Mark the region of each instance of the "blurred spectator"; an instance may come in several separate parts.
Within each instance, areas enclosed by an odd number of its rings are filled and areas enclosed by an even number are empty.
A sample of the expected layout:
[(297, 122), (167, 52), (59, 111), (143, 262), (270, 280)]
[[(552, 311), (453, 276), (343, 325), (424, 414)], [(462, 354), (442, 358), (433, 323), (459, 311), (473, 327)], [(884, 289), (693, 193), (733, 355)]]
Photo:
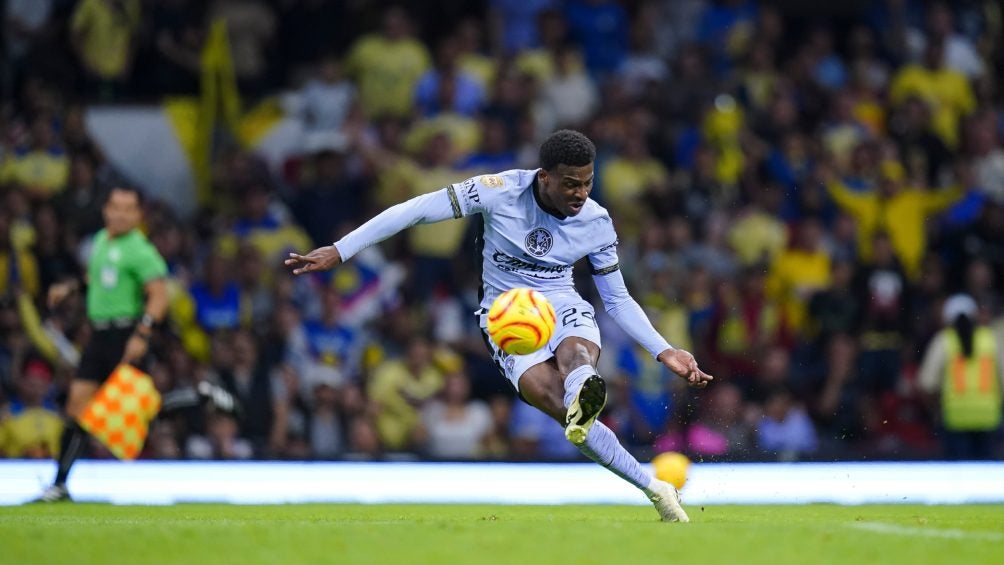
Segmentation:
[(33, 297), (37, 297), (41, 290), (39, 268), (38, 263), (33, 253), (22, 245), (20, 249), (11, 238), (12, 233), (10, 218), (6, 210), (0, 210), (0, 297), (13, 296), (20, 292), (24, 292)]
[(479, 457), (484, 452), (485, 442), (493, 428), (493, 419), (488, 406), (483, 402), (469, 399), (470, 381), (466, 374), (459, 372), (446, 376), (441, 400), (433, 400), (422, 409), (420, 435), (425, 437), (424, 449), (430, 456), (439, 459), (473, 459)]
[(637, 135), (631, 135), (626, 138), (621, 152), (606, 161), (599, 173), (604, 193), (604, 202), (619, 227), (620, 235), (634, 238), (638, 232), (638, 226), (644, 211), (643, 201), (647, 199), (660, 200), (669, 191), (669, 173), (659, 161), (652, 157), (644, 137)]
[(81, 271), (72, 252), (73, 248), (68, 246), (57, 215), (52, 206), (44, 205), (37, 208), (34, 215), (35, 236), (34, 249), (39, 269), (39, 280), (40, 288), (48, 288), (55, 283), (70, 278), (79, 277)]
[[(666, 80), (669, 76), (669, 69), (667, 63), (657, 52), (656, 38), (659, 33), (654, 20), (641, 16), (631, 25), (630, 36), (630, 50), (625, 58), (615, 70), (617, 78), (624, 82), (625, 91), (631, 96), (642, 96), (650, 93), (656, 85)], [(655, 11), (656, 7), (655, 3), (643, 4), (643, 9)]]
[(244, 244), (239, 248), (236, 259), (236, 281), (240, 291), (240, 315), (242, 324), (251, 328), (259, 335), (264, 334), (273, 311), (274, 304), (272, 294), (272, 290), (267, 284), (266, 270), (263, 259), (258, 249), (249, 244)]
[(796, 403), (790, 391), (780, 387), (768, 394), (764, 407), (764, 414), (757, 427), (757, 441), (760, 449), (767, 452), (776, 459), (782, 461), (793, 461), (814, 453), (819, 445), (814, 427), (804, 408)]
[(929, 186), (936, 186), (941, 182), (942, 174), (951, 161), (952, 154), (942, 139), (932, 131), (930, 109), (923, 99), (915, 96), (906, 99), (890, 118), (889, 125), (890, 134), (897, 144), (899, 151), (908, 170), (914, 173), (922, 171), (924, 175), (914, 180), (921, 180)]
[(378, 408), (376, 424), (381, 444), (389, 450), (396, 451), (409, 448), (411, 433), (420, 420), (420, 411), (443, 387), (444, 377), (432, 364), (432, 353), (429, 343), (423, 339), (416, 337), (408, 345), (404, 359), (387, 361), (375, 368), (366, 392)]
[(856, 193), (839, 181), (831, 179), (827, 181), (827, 187), (834, 200), (857, 221), (859, 252), (863, 259), (869, 259), (873, 251), (871, 245), (876, 233), (887, 233), (897, 256), (909, 276), (915, 279), (926, 249), (926, 237), (924, 224), (929, 217), (945, 209), (962, 196), (962, 190), (958, 187), (936, 191), (931, 191), (906, 186), (905, 172), (901, 164), (895, 161), (884, 161), (881, 166), (882, 176), (877, 190)]
[(557, 4), (556, 0), (490, 0), (489, 21), (492, 27), (495, 49), (505, 55), (524, 51), (538, 46), (537, 20), (541, 13)]
[(313, 457), (321, 459), (332, 459), (341, 455), (345, 450), (345, 445), (342, 421), (341, 392), (343, 383), (334, 372), (321, 375), (314, 375), (309, 381), (313, 388), (311, 396), (312, 400), (312, 407), (309, 417), (310, 426), (309, 430), (310, 446), (310, 452)]
[(890, 87), (889, 99), (894, 105), (899, 105), (911, 96), (918, 96), (925, 100), (932, 109), (932, 129), (947, 146), (954, 149), (958, 142), (958, 129), (961, 118), (973, 112), (976, 108), (976, 101), (972, 90), (964, 75), (944, 65), (944, 44), (939, 41), (932, 41), (925, 47), (922, 63), (906, 65), (895, 76)]
[(210, 21), (223, 21), (226, 25), (234, 72), (242, 88), (246, 93), (259, 94), (268, 80), (270, 52), (276, 34), (277, 20), (274, 10), (269, 3), (259, 0), (215, 0), (209, 5), (208, 14)]
[(63, 191), (67, 184), (70, 170), (70, 158), (54, 134), (52, 120), (45, 117), (39, 117), (32, 124), (30, 146), (17, 149), (7, 157), (0, 172), (0, 182), (22, 185), (33, 199), (45, 199)]
[(715, 66), (719, 72), (728, 71), (736, 57), (745, 52), (749, 41), (753, 35), (757, 13), (757, 4), (751, 0), (711, 0), (705, 9), (698, 24), (697, 39), (716, 55)]
[(416, 106), (421, 113), (428, 116), (444, 112), (455, 112), (462, 115), (473, 115), (480, 109), (484, 102), (485, 95), (483, 86), (477, 78), (467, 73), (459, 64), (460, 50), (459, 41), (455, 38), (446, 38), (440, 42), (436, 55), (435, 66), (420, 77), (415, 87)]
[(775, 54), (770, 44), (763, 40), (754, 42), (746, 56), (743, 68), (739, 73), (741, 82), (740, 87), (741, 96), (745, 103), (753, 110), (762, 111), (767, 108), (772, 93), (777, 86), (781, 76), (776, 67)]
[(518, 72), (526, 75), (538, 83), (542, 83), (556, 73), (557, 61), (560, 52), (568, 48), (569, 34), (567, 22), (559, 11), (549, 9), (541, 11), (534, 24), (539, 30), (539, 45), (522, 50), (515, 55), (515, 67)]
[[(341, 130), (357, 102), (357, 92), (353, 83), (346, 78), (341, 63), (333, 57), (328, 56), (320, 61), (316, 74), (300, 89), (284, 100), (287, 111), (299, 116), (308, 132), (321, 132), (328, 133), (337, 132)], [(310, 145), (309, 136), (306, 144)]]
[[(251, 183), (244, 187), (240, 195), (239, 212), (233, 227), (232, 236), (247, 241), (258, 250), (266, 264), (276, 265), (284, 257), (286, 252), (293, 249), (303, 249), (310, 246), (310, 239), (300, 226), (290, 221), (288, 211), (276, 200), (270, 187), (259, 181)], [(232, 252), (236, 247), (236, 242), (225, 239), (220, 243), (224, 249), (229, 247)]]
[(830, 261), (830, 286), (811, 294), (808, 303), (808, 313), (816, 330), (825, 342), (832, 336), (853, 334), (861, 315), (859, 310), (862, 306), (858, 301), (853, 285), (855, 274), (854, 264), (846, 260)]
[(311, 166), (311, 174), (295, 194), (291, 203), (291, 209), (299, 225), (301, 225), (316, 245), (336, 240), (337, 232), (342, 226), (358, 217), (370, 199), (368, 181), (351, 174), (346, 170), (347, 148), (339, 141), (332, 139), (330, 144), (325, 147), (319, 147), (316, 152), (308, 156), (307, 164)]
[(860, 337), (860, 348), (858, 386), (865, 394), (891, 390), (896, 384), (901, 366), (901, 352), (910, 322), (905, 305), (909, 303), (911, 287), (906, 275), (894, 254), (890, 238), (882, 234), (877, 234), (873, 242), (873, 253), (870, 261), (866, 262), (859, 271), (856, 286), (857, 301), (862, 305), (857, 330)]
[(282, 52), (281, 60), (287, 65), (287, 79), (295, 79), (302, 65), (312, 65), (322, 61), (332, 52), (341, 53), (347, 50), (352, 38), (353, 17), (353, 6), (344, 3), (324, 0), (292, 0), (278, 4), (278, 42)]
[(8, 0), (4, 6), (2, 26), (5, 40), (3, 45), (5, 56), (3, 76), (0, 80), (0, 87), (5, 96), (12, 94), (13, 85), (24, 71), (26, 63), (34, 50), (41, 46), (53, 30), (52, 19), (56, 6), (55, 0)]
[(855, 114), (855, 101), (849, 91), (839, 91), (834, 97), (831, 119), (822, 132), (822, 138), (825, 149), (835, 162), (836, 166), (842, 170), (848, 165), (853, 149), (869, 136), (869, 132), (865, 125), (859, 122)]
[(80, 0), (72, 15), (70, 25), (71, 41), (88, 75), (89, 88), (98, 96), (107, 100), (115, 95), (115, 90), (123, 89), (132, 65), (136, 46), (135, 39), (140, 27), (142, 10), (140, 0)]
[(288, 423), (285, 419), (287, 406), (274, 387), (269, 369), (260, 359), (257, 345), (251, 333), (241, 330), (219, 345), (233, 350), (226, 353), (232, 359), (219, 371), (219, 379), (222, 386), (239, 400), (242, 410), (240, 420), (233, 423), (228, 416), (220, 416), (219, 429), (211, 432), (214, 436), (218, 433), (220, 439), (232, 440), (236, 434), (250, 442), (255, 454), (260, 456), (280, 453), (286, 441), (286, 427)]
[(617, 70), (626, 57), (628, 47), (629, 23), (626, 11), (620, 3), (610, 0), (573, 0), (567, 3), (565, 10), (572, 36), (584, 50), (586, 66), (593, 75), (602, 76)]
[(198, 89), (197, 77), (200, 70), (200, 57), (205, 35), (202, 25), (204, 18), (205, 7), (203, 3), (192, 0), (165, 0), (154, 3), (150, 21), (150, 33), (156, 48), (151, 57), (139, 65), (138, 72), (146, 73), (150, 88), (158, 92), (195, 93)]
[(768, 208), (779, 199), (779, 190), (773, 188), (756, 195), (754, 202), (739, 214), (729, 231), (729, 241), (741, 264), (748, 266), (760, 263), (769, 264), (783, 249), (787, 241), (786, 231), (783, 225)]
[(825, 27), (818, 27), (811, 32), (808, 40), (807, 49), (813, 65), (812, 72), (817, 83), (829, 90), (835, 90), (844, 86), (847, 81), (847, 71), (842, 60), (834, 51), (834, 40), (832, 32)]
[(310, 362), (304, 369), (307, 375), (322, 373), (336, 373), (339, 380), (349, 379), (355, 381), (362, 370), (363, 336), (361, 331), (344, 324), (341, 318), (341, 298), (336, 288), (329, 286), (321, 290), (322, 302), (321, 318), (305, 321), (303, 325)]
[(807, 218), (800, 222), (790, 247), (778, 255), (772, 264), (766, 287), (767, 293), (781, 305), (785, 324), (793, 331), (801, 334), (807, 331), (807, 307), (809, 300), (813, 294), (828, 287), (830, 283), (830, 258), (822, 246), (823, 228), (818, 219)]
[(967, 121), (965, 130), (967, 151), (972, 160), (972, 166), (978, 191), (984, 194), (998, 205), (1004, 205), (1004, 149), (1001, 145), (999, 132), (998, 113), (988, 112), (982, 115), (977, 115), (974, 119)]
[(508, 125), (501, 118), (487, 117), (481, 121), (480, 128), (482, 139), (478, 150), (457, 163), (456, 168), (464, 171), (497, 172), (511, 169), (516, 167), (516, 154), (514, 150)]
[(486, 36), (484, 26), (477, 18), (466, 18), (459, 24), (456, 37), (459, 53), (458, 66), (465, 73), (477, 80), (483, 91), (488, 93), (493, 85), (499, 64), (498, 60), (486, 54)]
[(766, 297), (765, 276), (762, 267), (751, 267), (742, 273), (738, 287), (733, 283), (723, 281), (719, 286), (709, 338), (709, 349), (713, 356), (717, 374), (747, 382), (757, 373), (756, 360), (749, 353), (780, 342), (783, 328), (781, 310), (778, 304)]
[(616, 357), (616, 373), (611, 380), (611, 387), (615, 390), (621, 410), (607, 409), (607, 416), (617, 420), (615, 429), (629, 446), (651, 445), (657, 433), (666, 428), (676, 409), (673, 393), (678, 382), (663, 365), (634, 343), (622, 345), (618, 350), (612, 352)]
[(866, 15), (866, 20), (879, 36), (886, 56), (898, 64), (903, 63), (908, 58), (907, 47), (907, 34), (910, 29), (922, 29), (924, 17), (924, 8), (922, 0), (883, 0), (871, 4)]
[(59, 443), (63, 427), (63, 419), (58, 413), (55, 405), (49, 397), (53, 379), (53, 370), (41, 360), (33, 359), (26, 363), (16, 384), (16, 393), (5, 413), (0, 412), (0, 450), (6, 457), (33, 459), (50, 459), (59, 453)]
[(367, 116), (371, 118), (386, 116), (403, 117), (409, 114), (413, 106), (413, 90), (418, 80), (430, 65), (430, 58), (425, 46), (412, 37), (411, 20), (401, 7), (394, 7), (384, 11), (381, 32), (362, 36), (352, 47), (347, 60), (348, 74), (356, 79), (359, 86), (360, 100)]
[(254, 452), (251, 442), (238, 435), (239, 426), (235, 418), (229, 415), (217, 412), (213, 412), (208, 416), (206, 436), (194, 435), (189, 437), (185, 447), (185, 456), (190, 459), (201, 460), (247, 460), (253, 458)]
[(94, 165), (90, 158), (83, 155), (76, 155), (71, 159), (69, 181), (66, 190), (57, 195), (53, 201), (60, 218), (67, 222), (64, 228), (71, 230), (77, 238), (95, 233), (103, 226), (101, 211), (106, 195), (106, 191), (98, 182), (95, 176)]
[(483, 440), (483, 457), (490, 459), (497, 459), (508, 458), (510, 454), (509, 424), (512, 413), (512, 399), (508, 396), (497, 394), (492, 397), (489, 403), (492, 424), (490, 430)]
[(742, 394), (737, 386), (722, 382), (722, 385), (711, 392), (704, 405), (698, 420), (674, 429), (656, 439), (654, 446), (658, 452), (673, 451), (688, 453), (700, 458), (723, 458), (742, 459), (753, 455), (752, 442), (753, 428), (747, 420), (753, 416), (744, 409)]
[(969, 79), (975, 79), (981, 77), (984, 72), (984, 64), (973, 42), (967, 37), (956, 30), (954, 16), (951, 5), (944, 2), (934, 2), (927, 8), (926, 25), (926, 34), (917, 29), (911, 29), (908, 35), (908, 44), (913, 57), (918, 59), (922, 56), (929, 42), (941, 42), (944, 46), (944, 62), (946, 66), (964, 75)]
[(190, 291), (195, 304), (196, 319), (204, 331), (211, 332), (222, 330), (234, 330), (242, 325), (240, 288), (233, 277), (234, 272), (232, 262), (218, 254), (213, 254), (206, 261), (203, 280), (194, 284)]
[(538, 132), (547, 131), (564, 127), (573, 127), (582, 124), (595, 109), (599, 101), (595, 86), (583, 69), (578, 52), (566, 46), (555, 55), (555, 71), (541, 84), (539, 97), (536, 102), (535, 117), (537, 121)]
[(509, 432), (511, 440), (511, 455), (516, 460), (542, 460), (549, 461), (577, 459), (581, 456), (577, 448), (565, 439), (563, 426), (545, 414), (520, 399), (513, 403)]

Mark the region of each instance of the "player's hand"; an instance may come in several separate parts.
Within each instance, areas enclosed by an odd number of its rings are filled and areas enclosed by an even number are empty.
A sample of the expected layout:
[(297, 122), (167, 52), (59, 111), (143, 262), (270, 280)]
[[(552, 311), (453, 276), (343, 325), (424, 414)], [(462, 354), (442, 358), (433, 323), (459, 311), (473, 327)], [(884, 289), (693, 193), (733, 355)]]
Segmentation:
[(314, 272), (330, 270), (343, 262), (337, 248), (333, 245), (318, 248), (305, 255), (300, 255), (296, 253), (290, 253), (289, 258), (285, 260), (285, 265), (293, 268), (292, 274), (297, 275), (309, 272)]
[(687, 381), (689, 386), (696, 388), (704, 388), (714, 377), (704, 372), (699, 368), (695, 359), (691, 353), (681, 349), (668, 349), (658, 355), (658, 360), (676, 374)]
[(49, 288), (47, 299), (47, 304), (50, 309), (54, 308), (60, 304), (64, 300), (75, 290), (76, 284), (72, 282), (53, 283)]
[(123, 364), (132, 364), (140, 360), (146, 353), (148, 349), (148, 339), (138, 335), (133, 334), (127, 342), (121, 362)]

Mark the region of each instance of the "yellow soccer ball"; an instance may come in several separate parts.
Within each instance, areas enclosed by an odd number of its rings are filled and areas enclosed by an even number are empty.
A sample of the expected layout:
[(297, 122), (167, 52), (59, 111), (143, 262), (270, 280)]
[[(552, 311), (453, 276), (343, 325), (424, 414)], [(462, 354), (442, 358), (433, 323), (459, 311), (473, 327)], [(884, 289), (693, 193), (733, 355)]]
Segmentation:
[(691, 463), (689, 459), (683, 454), (675, 452), (665, 452), (657, 455), (651, 461), (655, 472), (656, 478), (674, 485), (677, 489), (682, 489), (686, 482), (689, 467)]
[(515, 288), (502, 293), (493, 303), (488, 313), (487, 330), (492, 340), (506, 353), (516, 355), (525, 355), (536, 351), (548, 343), (554, 330), (556, 319), (555, 311), (544, 295), (534, 290), (526, 288)]

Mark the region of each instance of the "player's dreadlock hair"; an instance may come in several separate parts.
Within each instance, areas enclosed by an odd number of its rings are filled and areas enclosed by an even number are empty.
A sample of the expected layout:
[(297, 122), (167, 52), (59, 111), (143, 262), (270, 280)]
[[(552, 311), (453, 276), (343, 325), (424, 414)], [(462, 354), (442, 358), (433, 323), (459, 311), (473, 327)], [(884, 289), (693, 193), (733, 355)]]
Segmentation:
[(541, 145), (539, 153), (539, 161), (542, 168), (547, 171), (552, 171), (560, 164), (576, 167), (588, 165), (595, 160), (596, 150), (594, 144), (584, 135), (577, 131), (564, 129), (554, 132)]

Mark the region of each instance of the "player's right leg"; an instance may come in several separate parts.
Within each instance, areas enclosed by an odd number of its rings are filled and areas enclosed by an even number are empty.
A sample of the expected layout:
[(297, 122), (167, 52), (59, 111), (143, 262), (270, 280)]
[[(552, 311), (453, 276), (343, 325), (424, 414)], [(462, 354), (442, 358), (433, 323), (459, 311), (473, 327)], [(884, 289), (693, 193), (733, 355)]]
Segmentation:
[(567, 440), (580, 447), (586, 443), (589, 433), (606, 403), (607, 398), (605, 381), (601, 378), (595, 368), (600, 352), (600, 336), (593, 307), (576, 295), (554, 296), (553, 302), (558, 321), (549, 346), (555, 357), (559, 374), (563, 380), (565, 389), (564, 403), (567, 409), (563, 423)]
[(585, 339), (577, 337), (568, 337), (563, 340), (555, 352), (555, 357), (559, 375), (563, 375), (564, 391), (564, 403), (567, 407), (564, 420), (566, 438), (578, 447), (585, 444), (590, 431), (606, 404), (607, 398), (605, 381), (598, 375), (594, 367), (599, 354), (599, 346)]

